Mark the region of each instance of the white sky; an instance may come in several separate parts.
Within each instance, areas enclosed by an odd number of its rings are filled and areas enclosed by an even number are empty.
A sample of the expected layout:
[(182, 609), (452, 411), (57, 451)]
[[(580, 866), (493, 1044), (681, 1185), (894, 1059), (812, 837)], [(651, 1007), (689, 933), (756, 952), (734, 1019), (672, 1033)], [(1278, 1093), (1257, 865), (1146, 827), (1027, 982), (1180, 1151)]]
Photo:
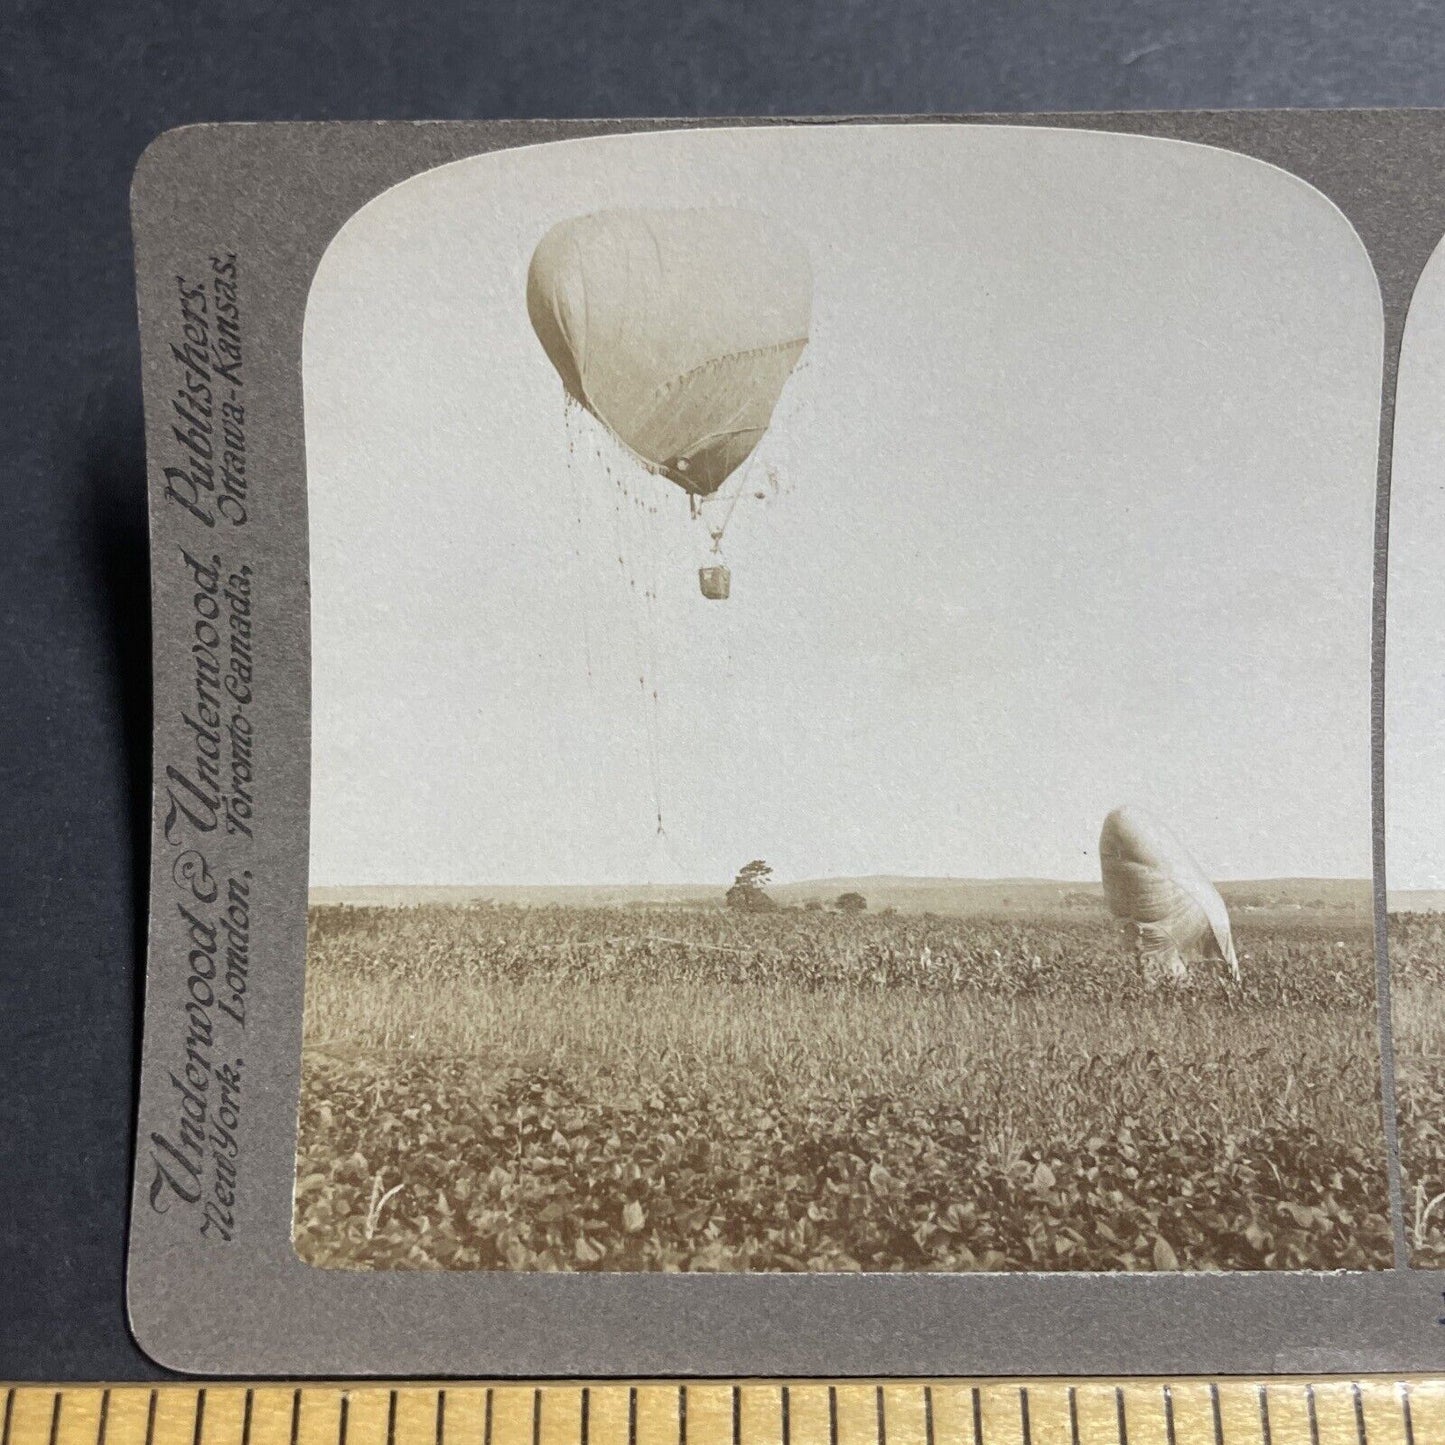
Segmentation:
[(1390, 890), (1445, 889), (1445, 423), (1445, 250), (1431, 257), (1410, 304), (1400, 363), (1392, 463), (1390, 537), (1387, 598), (1385, 759), (1387, 884)]
[[(1097, 829), (1109, 808), (1129, 800), (1168, 818), (1214, 877), (1369, 874), (1369, 616), (1381, 324), (1377, 288), (1362, 247), (1334, 207), (1295, 178), (1226, 152), (1131, 137), (1021, 128), (848, 126), (720, 130), (570, 142), (466, 160), (410, 179), (357, 213), (324, 256), (306, 312), (305, 377), (313, 584), (313, 884), (725, 881), (745, 859), (765, 856), (783, 879), (860, 874), (1095, 877)], [(741, 505), (727, 537), (733, 599), (706, 603), (695, 580), (706, 542), (680, 491), (623, 457), (588, 416), (566, 422), (560, 386), (528, 324), (523, 291), (532, 246), (556, 220), (607, 206), (745, 205), (770, 215), (808, 247), (814, 271), (814, 331), (751, 474), (781, 473), (779, 494)], [(660, 696), (653, 714), (637, 682), (647, 656)], [(628, 580), (660, 591), (649, 614)], [(668, 837), (654, 837), (658, 790)]]

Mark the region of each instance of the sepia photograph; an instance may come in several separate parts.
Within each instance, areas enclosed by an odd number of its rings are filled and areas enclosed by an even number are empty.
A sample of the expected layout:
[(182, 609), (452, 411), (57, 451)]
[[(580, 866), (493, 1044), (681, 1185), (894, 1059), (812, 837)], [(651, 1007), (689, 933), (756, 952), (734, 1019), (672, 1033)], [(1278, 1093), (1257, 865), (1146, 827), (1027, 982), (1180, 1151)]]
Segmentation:
[[(1375, 482), (1383, 328), (1376, 275), (1352, 226), (1323, 195), (1281, 169), (1205, 145), (1079, 130), (860, 124), (661, 132), (522, 146), (413, 175), (355, 212), (323, 255), (306, 304), (303, 356), (312, 651), (310, 895), (293, 1241), (306, 1264), (341, 1270), (940, 1272), (1374, 1270), (1392, 1265), (1371, 882), (1370, 665)], [(1405, 950), (1392, 915), (1397, 1041), (1439, 1061), (1445, 918), (1412, 916)], [(1445, 1217), (1434, 1085), (1401, 1054), (1401, 1125), (1417, 1245), (1438, 1263)], [(1437, 852), (1403, 883), (1442, 889)]]
[(1445, 1267), (1445, 826), (1445, 672), (1441, 668), (1440, 641), (1445, 625), (1445, 498), (1440, 485), (1445, 446), (1439, 403), (1445, 384), (1445, 251), (1437, 250), (1421, 275), (1410, 304), (1400, 359), (1390, 504), (1385, 699), (1386, 876), (1397, 1121), (1406, 1239), (1413, 1266)]

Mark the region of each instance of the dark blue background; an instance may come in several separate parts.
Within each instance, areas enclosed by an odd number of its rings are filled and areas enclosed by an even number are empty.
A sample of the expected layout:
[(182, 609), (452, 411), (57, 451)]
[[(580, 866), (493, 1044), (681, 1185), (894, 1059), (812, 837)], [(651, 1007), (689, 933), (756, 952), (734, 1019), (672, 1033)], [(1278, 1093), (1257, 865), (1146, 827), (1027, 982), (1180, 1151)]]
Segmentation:
[(143, 921), (149, 729), (147, 578), (143, 459), (127, 199), (132, 164), (155, 133), (184, 122), (218, 120), (836, 113), (1445, 103), (1445, 9), (1434, 0), (1140, 1), (778, 0), (731, 4), (715, 0), (301, 1), (297, 3), (0, 3), (0, 1379), (122, 1379), (158, 1376), (129, 1339), (123, 1311), (123, 1263)]

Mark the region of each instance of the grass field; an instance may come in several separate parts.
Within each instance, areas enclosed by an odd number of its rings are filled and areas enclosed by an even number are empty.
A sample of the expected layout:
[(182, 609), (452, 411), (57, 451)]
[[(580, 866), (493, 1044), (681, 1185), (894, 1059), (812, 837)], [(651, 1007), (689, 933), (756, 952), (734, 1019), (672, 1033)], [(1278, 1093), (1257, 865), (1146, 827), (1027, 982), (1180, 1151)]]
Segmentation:
[(704, 907), (314, 907), (311, 913), (295, 1237), (301, 1258), (319, 1266), (370, 1269), (954, 1270), (1376, 1268), (1391, 1262), (1368, 915), (1255, 910), (1236, 918), (1245, 986), (1234, 994), (1204, 973), (1189, 992), (1147, 992), (1115, 926), (1097, 907), (1030, 919), (804, 911), (744, 914)]
[(1389, 928), (1399, 1131), (1407, 1232), (1416, 1266), (1445, 1267), (1445, 914), (1391, 914)]

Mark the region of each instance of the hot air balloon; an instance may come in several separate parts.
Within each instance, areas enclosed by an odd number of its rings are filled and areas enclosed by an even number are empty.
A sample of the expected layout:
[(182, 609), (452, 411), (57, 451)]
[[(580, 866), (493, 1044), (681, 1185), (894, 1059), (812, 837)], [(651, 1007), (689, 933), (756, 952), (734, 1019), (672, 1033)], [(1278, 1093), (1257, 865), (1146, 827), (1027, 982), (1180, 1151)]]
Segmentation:
[(1135, 807), (1122, 807), (1110, 812), (1103, 825), (1099, 845), (1104, 891), (1111, 913), (1133, 925), (1137, 951), (1148, 975), (1182, 983), (1188, 980), (1187, 961), (1203, 957), (1224, 963), (1233, 982), (1240, 982), (1240, 969), (1233, 944), (1228, 911), (1218, 891), (1187, 850), (1165, 825)]
[[(526, 300), (532, 327), (569, 396), (601, 422), (645, 467), (688, 493), (695, 514), (750, 457), (766, 432), (785, 384), (809, 339), (812, 283), (809, 258), (798, 242), (767, 217), (742, 209), (626, 210), (601, 211), (562, 221), (545, 233), (531, 257)], [(727, 597), (730, 577), (720, 559), (699, 573), (705, 597)], [(710, 531), (717, 552), (725, 518)]]

